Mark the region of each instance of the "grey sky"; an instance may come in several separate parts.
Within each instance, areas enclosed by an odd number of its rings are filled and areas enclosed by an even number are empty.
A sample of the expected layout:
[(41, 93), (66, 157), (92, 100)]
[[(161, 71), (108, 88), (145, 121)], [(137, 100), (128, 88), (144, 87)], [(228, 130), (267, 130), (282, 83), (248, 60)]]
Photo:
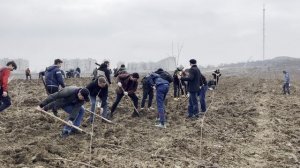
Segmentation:
[(52, 63), (54, 58), (83, 58), (88, 57), (96, 59), (100, 62), (106, 58), (112, 61), (113, 65), (119, 61), (156, 61), (172, 54), (171, 49), (172, 40), (174, 44), (174, 54), (177, 54), (177, 44), (184, 44), (179, 63), (186, 65), (190, 58), (196, 58), (201, 65), (215, 64), (245, 61), (252, 56), (254, 61), (262, 58), (262, 5), (266, 3), (266, 58), (272, 58), (278, 56), (290, 56), (299, 58), (300, 31), (300, 0), (169, 0), (0, 0), (0, 57), (16, 58), (21, 57), (28, 59), (33, 70), (38, 70)]

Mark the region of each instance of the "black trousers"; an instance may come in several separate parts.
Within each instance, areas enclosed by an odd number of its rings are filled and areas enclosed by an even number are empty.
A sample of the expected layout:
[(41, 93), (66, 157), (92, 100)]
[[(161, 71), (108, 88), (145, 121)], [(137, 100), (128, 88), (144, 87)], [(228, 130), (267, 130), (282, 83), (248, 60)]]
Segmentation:
[(174, 99), (176, 97), (180, 97), (180, 92), (181, 90), (181, 95), (185, 95), (186, 93), (186, 86), (184, 82), (182, 81), (178, 83), (174, 83), (173, 85), (174, 87)]
[(11, 100), (9, 96), (8, 95), (5, 97), (2, 96), (3, 92), (3, 91), (0, 87), (0, 112), (2, 112), (3, 111), (11, 105)]
[(149, 87), (151, 88), (143, 88), (143, 96), (141, 104), (141, 108), (144, 108), (146, 100), (149, 94), (148, 107), (148, 108), (152, 106), (153, 96), (153, 88)]
[[(117, 94), (116, 100), (115, 101), (112, 106), (111, 111), (111, 115), (115, 110), (116, 108), (124, 95), (123, 93), (121, 94)], [(135, 93), (131, 94), (128, 94), (128, 95), (131, 99), (132, 100), (134, 105), (137, 110), (138, 106), (138, 98)], [(135, 113), (139, 113), (138, 112), (134, 110)]]
[(51, 86), (47, 86), (47, 91), (50, 95), (51, 94), (58, 92), (59, 88), (60, 87)]

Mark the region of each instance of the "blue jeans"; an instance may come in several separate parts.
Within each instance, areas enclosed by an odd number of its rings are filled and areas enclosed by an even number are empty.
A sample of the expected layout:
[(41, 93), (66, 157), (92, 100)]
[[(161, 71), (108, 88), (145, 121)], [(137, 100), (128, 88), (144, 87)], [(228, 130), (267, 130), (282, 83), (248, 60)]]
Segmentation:
[(156, 96), (157, 104), (158, 114), (160, 121), (160, 122), (163, 126), (165, 122), (165, 111), (164, 102), (167, 94), (169, 90), (169, 86), (168, 84), (165, 84), (157, 86), (156, 91)]
[(206, 85), (202, 86), (200, 90), (198, 95), (200, 99), (201, 110), (202, 112), (206, 112), (206, 101), (205, 100), (206, 92), (208, 88), (208, 87), (209, 86)]
[[(85, 111), (83, 107), (81, 107), (77, 117), (76, 118), (73, 122), (73, 125), (77, 126), (78, 127), (79, 127), (81, 123), (84, 116), (84, 113)], [(65, 127), (64, 125), (63, 131), (68, 131), (70, 133), (75, 131), (76, 129), (71, 127), (67, 125)], [(65, 112), (67, 112), (69, 114), (72, 112), (73, 106), (69, 105), (71, 106), (67, 106), (63, 108)], [(69, 121), (69, 116), (68, 119)]]
[[(95, 113), (96, 103), (96, 95), (95, 97), (91, 96), (90, 95), (91, 105), (91, 111), (94, 113)], [(107, 104), (107, 102), (101, 102), (104, 104), (103, 109), (102, 117), (107, 118), (108, 109)], [(91, 112), (90, 116), (89, 121), (92, 122), (94, 117), (94, 114), (92, 114)]]
[(197, 98), (198, 92), (189, 92), (190, 95), (189, 98), (188, 114), (188, 117), (193, 117), (194, 115), (198, 115), (199, 113), (198, 102)]
[(2, 96), (3, 92), (2, 88), (1, 90), (0, 88), (0, 112), (2, 112), (3, 111), (11, 105), (11, 100), (9, 96), (8, 95), (5, 97)]

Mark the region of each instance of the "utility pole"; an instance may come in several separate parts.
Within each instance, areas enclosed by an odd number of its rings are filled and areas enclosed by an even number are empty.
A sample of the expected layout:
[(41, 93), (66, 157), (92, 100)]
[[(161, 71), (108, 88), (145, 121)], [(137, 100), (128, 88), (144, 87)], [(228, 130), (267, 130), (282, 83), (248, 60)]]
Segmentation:
[(263, 4), (263, 62), (265, 58), (265, 4)]

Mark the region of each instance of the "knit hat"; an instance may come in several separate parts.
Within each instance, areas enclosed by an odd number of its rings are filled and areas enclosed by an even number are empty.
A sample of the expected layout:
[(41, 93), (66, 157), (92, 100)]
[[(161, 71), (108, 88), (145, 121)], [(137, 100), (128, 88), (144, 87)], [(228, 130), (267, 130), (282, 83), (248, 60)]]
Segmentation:
[(84, 98), (85, 101), (88, 102), (90, 101), (89, 96), (90, 93), (88, 89), (86, 88), (82, 88), (81, 90), (80, 88), (80, 93)]
[(159, 70), (158, 68), (156, 72), (160, 72), (165, 71), (161, 68), (159, 68)]
[(139, 79), (139, 74), (137, 73), (133, 73), (132, 76), (134, 78)]
[(190, 62), (190, 64), (196, 64), (198, 62), (194, 59), (192, 59), (188, 62)]

